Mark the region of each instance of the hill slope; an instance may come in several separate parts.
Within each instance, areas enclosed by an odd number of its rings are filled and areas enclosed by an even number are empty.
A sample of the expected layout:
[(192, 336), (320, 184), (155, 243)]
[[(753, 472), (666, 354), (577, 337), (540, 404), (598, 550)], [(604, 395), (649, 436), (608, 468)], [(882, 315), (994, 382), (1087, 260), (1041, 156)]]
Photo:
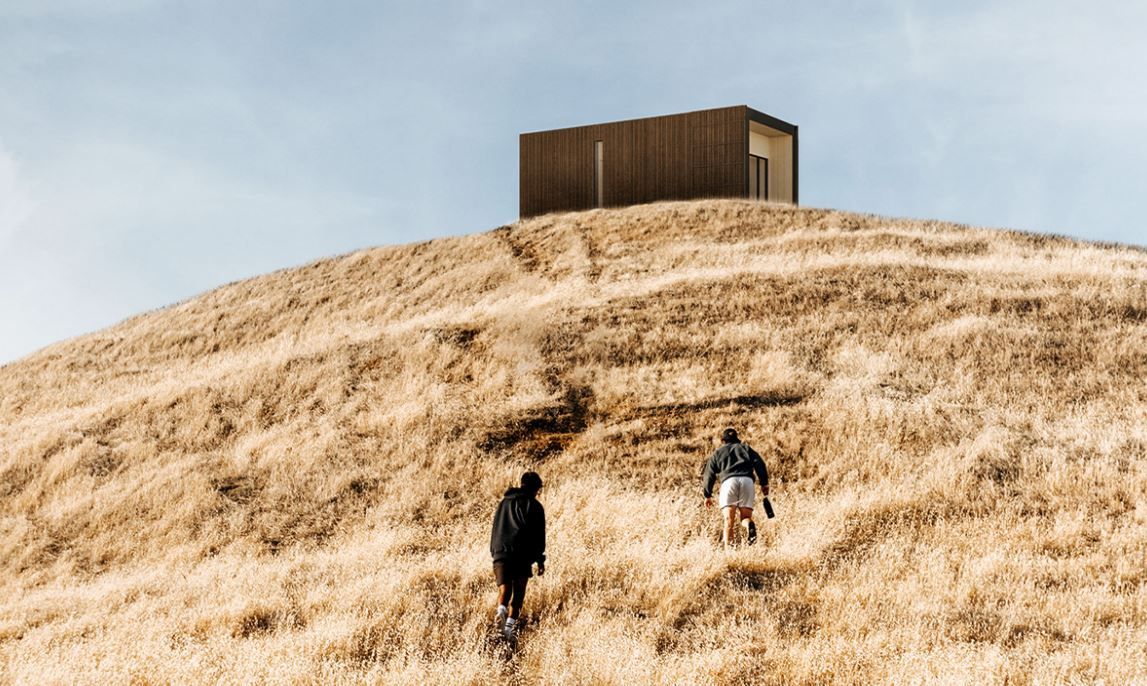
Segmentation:
[[(732, 201), (713, 200), (544, 217), (479, 235), (359, 252), (242, 282), (47, 349), (0, 371), (0, 682), (248, 682), (605, 683), (1038, 682), (1147, 679), (1147, 252), (1037, 236)], [(490, 514), (502, 490), (527, 466), (543, 473), (550, 524), (550, 570), (530, 587), (522, 647), (509, 662), (485, 638), (494, 596), (486, 547)], [(699, 508), (697, 474), (724, 426), (735, 425), (769, 464), (778, 518), (762, 526), (764, 544), (726, 554), (716, 549), (717, 516)]]

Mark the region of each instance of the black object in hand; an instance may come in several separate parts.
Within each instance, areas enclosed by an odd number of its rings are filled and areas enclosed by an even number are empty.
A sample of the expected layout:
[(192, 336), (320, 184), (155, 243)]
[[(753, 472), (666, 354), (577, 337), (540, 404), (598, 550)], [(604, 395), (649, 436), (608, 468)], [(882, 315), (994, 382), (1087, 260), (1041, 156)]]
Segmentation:
[(771, 519), (775, 517), (774, 511), (768, 497), (763, 498), (763, 505), (767, 518)]

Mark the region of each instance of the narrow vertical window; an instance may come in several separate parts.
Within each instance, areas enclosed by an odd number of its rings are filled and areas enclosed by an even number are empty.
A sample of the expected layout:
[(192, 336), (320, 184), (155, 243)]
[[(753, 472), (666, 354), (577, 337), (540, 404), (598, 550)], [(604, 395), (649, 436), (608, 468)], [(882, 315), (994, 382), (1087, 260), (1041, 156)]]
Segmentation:
[(749, 197), (755, 199), (768, 200), (768, 159), (754, 155), (750, 155), (749, 160)]
[(759, 182), (759, 197), (764, 200), (768, 200), (769, 196), (769, 187), (768, 183), (769, 171), (769, 161), (766, 157), (759, 160), (758, 178)]
[(603, 141), (594, 141), (594, 208), (600, 208), (604, 207), (604, 185), (603, 181), (604, 161)]

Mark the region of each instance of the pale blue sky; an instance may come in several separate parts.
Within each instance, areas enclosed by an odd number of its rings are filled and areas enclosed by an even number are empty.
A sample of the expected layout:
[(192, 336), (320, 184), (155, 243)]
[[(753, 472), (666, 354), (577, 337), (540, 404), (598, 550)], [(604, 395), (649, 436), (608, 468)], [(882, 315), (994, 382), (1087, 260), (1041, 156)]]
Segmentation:
[(1072, 235), (1089, 239), (1146, 244), (1147, 80), (1147, 3), (1117, 1), (917, 2), (499, 2), (173, 2), (158, 0), (0, 0), (0, 363), (230, 281), (358, 248), (482, 231), (516, 220), (518, 132), (744, 103), (800, 126), (801, 204)]

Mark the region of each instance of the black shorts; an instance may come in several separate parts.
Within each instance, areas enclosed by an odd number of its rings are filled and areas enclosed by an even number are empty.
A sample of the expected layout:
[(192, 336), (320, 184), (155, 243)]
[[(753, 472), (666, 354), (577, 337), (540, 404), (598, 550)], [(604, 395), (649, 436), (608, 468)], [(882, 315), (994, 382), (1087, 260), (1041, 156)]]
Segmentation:
[(509, 585), (513, 580), (520, 579), (527, 579), (532, 577), (532, 563), (510, 559), (493, 561), (493, 570), (496, 581), (498, 585)]

